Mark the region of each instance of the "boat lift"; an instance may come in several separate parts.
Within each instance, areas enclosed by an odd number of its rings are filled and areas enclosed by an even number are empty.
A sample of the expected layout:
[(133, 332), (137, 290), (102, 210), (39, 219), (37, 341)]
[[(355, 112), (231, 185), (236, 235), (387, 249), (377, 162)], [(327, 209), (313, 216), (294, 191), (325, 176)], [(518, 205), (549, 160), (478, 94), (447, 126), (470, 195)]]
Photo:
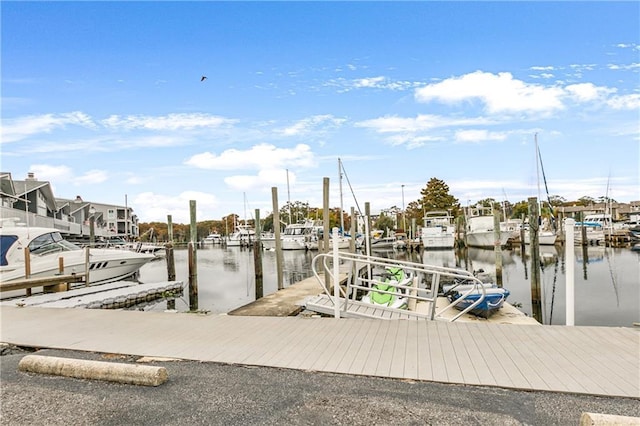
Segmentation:
[[(308, 299), (305, 304), (307, 309), (336, 317), (358, 317), (386, 319), (409, 319), (436, 320), (453, 322), (482, 303), (486, 295), (486, 290), (481, 280), (466, 270), (429, 265), (406, 261), (401, 261), (338, 250), (335, 245), (332, 252), (318, 254), (312, 261), (313, 274), (324, 290), (322, 294)], [(464, 282), (468, 285), (458, 298), (444, 307), (438, 310), (436, 305), (440, 283), (443, 278), (455, 282)], [(358, 296), (373, 291), (384, 294), (398, 295), (400, 291), (403, 297), (407, 299), (408, 309), (401, 309), (359, 301)], [(383, 271), (389, 267), (398, 267), (403, 269), (412, 279), (399, 282), (385, 279)], [(445, 313), (464, 301), (468, 296), (475, 293), (481, 295), (476, 301), (453, 316), (444, 317)], [(339, 270), (341, 265), (348, 270), (346, 280), (339, 284)], [(389, 291), (374, 289), (375, 285), (383, 283), (394, 288)], [(427, 303), (427, 309), (420, 312), (415, 310), (417, 303)], [(319, 274), (329, 275), (329, 281)], [(330, 289), (327, 283), (332, 284)]]

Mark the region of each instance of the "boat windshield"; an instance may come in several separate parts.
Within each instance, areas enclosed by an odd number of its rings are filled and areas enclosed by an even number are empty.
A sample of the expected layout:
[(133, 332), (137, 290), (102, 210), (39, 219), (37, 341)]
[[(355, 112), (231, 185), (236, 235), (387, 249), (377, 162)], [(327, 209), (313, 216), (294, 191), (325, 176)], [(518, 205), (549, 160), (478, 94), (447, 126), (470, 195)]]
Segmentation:
[(303, 228), (295, 227), (297, 228), (286, 227), (284, 233), (286, 235), (302, 235), (303, 233)]
[(64, 251), (81, 250), (79, 247), (65, 240), (58, 231), (49, 233), (43, 234), (33, 239), (28, 246), (30, 253), (40, 255), (60, 252)]

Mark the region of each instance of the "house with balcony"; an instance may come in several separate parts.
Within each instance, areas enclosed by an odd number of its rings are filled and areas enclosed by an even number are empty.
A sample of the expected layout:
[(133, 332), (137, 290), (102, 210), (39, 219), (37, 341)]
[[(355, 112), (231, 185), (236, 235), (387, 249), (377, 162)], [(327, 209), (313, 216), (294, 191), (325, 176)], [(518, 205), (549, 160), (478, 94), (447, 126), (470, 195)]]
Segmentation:
[(111, 237), (116, 236), (134, 240), (139, 234), (138, 219), (131, 207), (115, 205), (90, 201), (84, 201), (79, 195), (74, 199), (55, 198), (49, 181), (40, 181), (30, 172), (25, 180), (14, 180), (10, 173), (2, 172), (0, 176), (0, 217), (4, 220), (9, 220), (29, 226), (48, 227), (58, 229), (64, 236), (76, 239), (89, 239), (92, 223), (95, 237)]

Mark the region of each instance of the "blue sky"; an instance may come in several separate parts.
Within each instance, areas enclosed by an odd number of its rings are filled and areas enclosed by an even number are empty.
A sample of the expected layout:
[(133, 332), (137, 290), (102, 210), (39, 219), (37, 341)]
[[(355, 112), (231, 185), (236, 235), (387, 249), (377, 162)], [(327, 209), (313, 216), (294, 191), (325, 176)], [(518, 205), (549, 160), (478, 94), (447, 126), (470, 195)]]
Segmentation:
[(352, 189), (342, 180), (344, 209), (370, 202), (373, 212), (415, 200), (432, 176), (445, 181), (462, 205), (489, 197), (517, 202), (539, 194), (533, 135), (537, 135), (550, 194), (572, 199), (609, 195), (618, 201), (640, 200), (640, 2), (262, 2), (8, 2), (1, 4), (2, 26), (2, 170), (21, 180), (31, 171), (40, 180), (51, 182), (55, 196), (124, 205), (126, 200), (142, 221), (165, 221), (169, 213), (177, 223), (189, 222), (189, 199), (197, 202), (197, 220), (219, 219), (232, 212), (250, 218), (258, 207), (263, 218), (271, 212), (271, 187), (277, 187), (281, 205), (289, 199), (322, 207), (322, 178), (330, 178), (332, 208), (340, 205), (338, 158), (342, 161)]

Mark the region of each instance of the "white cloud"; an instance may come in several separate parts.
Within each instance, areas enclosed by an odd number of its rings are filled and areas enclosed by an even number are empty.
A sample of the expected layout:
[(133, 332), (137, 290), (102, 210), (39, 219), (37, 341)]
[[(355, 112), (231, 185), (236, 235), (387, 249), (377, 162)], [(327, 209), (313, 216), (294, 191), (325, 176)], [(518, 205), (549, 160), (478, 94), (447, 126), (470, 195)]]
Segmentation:
[(615, 90), (604, 87), (598, 87), (591, 83), (582, 83), (565, 86), (565, 89), (570, 97), (574, 99), (579, 102), (586, 102), (598, 100), (605, 98), (608, 95), (615, 92)]
[(108, 177), (108, 173), (102, 170), (91, 170), (74, 179), (74, 185), (88, 185), (101, 183), (106, 181)]
[(340, 92), (346, 92), (358, 89), (379, 89), (397, 91), (409, 90), (423, 83), (398, 80), (393, 80), (387, 77), (381, 76), (377, 76), (375, 77), (369, 77), (354, 79), (350, 79), (340, 78), (332, 79), (324, 83), (325, 86), (334, 87), (338, 87)]
[(73, 178), (74, 174), (72, 169), (70, 167), (63, 165), (59, 166), (55, 166), (44, 164), (33, 164), (29, 169), (30, 172), (34, 173), (35, 177), (40, 180), (61, 182), (63, 183), (70, 182)]
[(222, 117), (203, 113), (181, 114), (171, 114), (164, 116), (153, 116), (135, 115), (123, 116), (113, 115), (102, 121), (103, 126), (111, 128), (130, 130), (135, 129), (175, 131), (176, 130), (190, 130), (198, 128), (217, 128), (232, 125), (238, 120), (229, 119)]
[(609, 64), (608, 63), (607, 68), (611, 70), (620, 70), (631, 71), (635, 70), (640, 69), (640, 63), (632, 63), (630, 64), (626, 64), (622, 65), (618, 64)]
[(172, 221), (175, 223), (190, 223), (190, 200), (196, 200), (196, 216), (197, 220), (201, 220), (206, 217), (205, 212), (213, 210), (218, 207), (219, 203), (217, 198), (212, 194), (194, 191), (186, 191), (176, 195), (166, 195), (149, 192), (140, 193), (133, 198), (133, 203), (136, 207), (136, 214), (146, 222), (159, 221), (166, 222), (168, 214), (172, 215)]
[[(266, 169), (261, 171), (256, 175), (243, 175), (231, 176), (224, 179), (224, 182), (232, 189), (238, 191), (247, 191), (255, 189), (266, 189), (275, 186), (287, 184), (287, 169)], [(288, 173), (289, 184), (294, 185), (296, 181), (296, 174), (290, 171)]]
[(49, 133), (58, 128), (63, 128), (69, 125), (79, 126), (89, 128), (94, 128), (95, 124), (86, 113), (76, 112), (57, 114), (49, 114), (28, 116), (3, 120), (3, 122), (0, 130), (1, 134), (1, 143), (15, 142), (23, 139), (35, 134), (44, 133)]
[(442, 116), (426, 114), (420, 114), (413, 118), (409, 118), (394, 116), (387, 116), (363, 121), (355, 123), (355, 127), (365, 127), (376, 131), (380, 133), (403, 132), (413, 132), (424, 131), (439, 128), (455, 126), (488, 125), (496, 123), (483, 117), (473, 118), (451, 118)]
[(71, 168), (65, 165), (56, 166), (44, 164), (34, 164), (29, 169), (37, 179), (47, 181), (54, 181), (57, 183), (73, 184), (74, 186), (78, 186), (96, 184), (104, 182), (108, 179), (108, 173), (105, 171), (96, 169), (85, 172), (83, 175), (77, 176)]
[(326, 129), (327, 128), (335, 128), (341, 126), (346, 121), (345, 119), (337, 118), (331, 115), (316, 115), (299, 121), (289, 127), (280, 130), (277, 132), (285, 136), (298, 136), (308, 134), (310, 133), (318, 128)]
[(429, 102), (434, 100), (446, 103), (457, 103), (477, 99), (483, 102), (488, 112), (492, 113), (513, 112), (544, 112), (548, 113), (564, 108), (561, 99), (564, 93), (560, 87), (547, 87), (536, 84), (530, 84), (513, 78), (512, 74), (505, 72), (496, 75), (479, 71), (458, 77), (455, 77), (419, 88), (415, 90), (415, 99), (419, 102)]
[(455, 138), (456, 142), (466, 143), (471, 142), (473, 143), (487, 141), (501, 141), (506, 139), (508, 135), (504, 132), (492, 132), (482, 129), (477, 130), (463, 130), (455, 132)]
[(555, 70), (555, 67), (553, 66), (534, 66), (530, 67), (531, 70), (540, 71), (550, 71)]
[(405, 145), (407, 149), (413, 149), (421, 147), (429, 143), (436, 142), (440, 142), (444, 140), (444, 138), (437, 136), (418, 136), (412, 133), (407, 134), (403, 134), (390, 136), (387, 141), (393, 146)]
[(242, 170), (253, 169), (260, 170), (278, 168), (282, 168), (288, 166), (305, 167), (314, 167), (316, 163), (315, 157), (309, 146), (305, 144), (299, 144), (295, 147), (291, 149), (287, 148), (279, 148), (270, 144), (261, 144), (253, 146), (250, 150), (244, 150), (231, 149), (224, 151), (219, 155), (209, 152), (197, 154), (185, 161), (185, 164), (201, 169), (220, 170)]
[(636, 110), (640, 109), (640, 94), (630, 94), (628, 95), (615, 96), (607, 100), (607, 105), (614, 109), (619, 110)]

